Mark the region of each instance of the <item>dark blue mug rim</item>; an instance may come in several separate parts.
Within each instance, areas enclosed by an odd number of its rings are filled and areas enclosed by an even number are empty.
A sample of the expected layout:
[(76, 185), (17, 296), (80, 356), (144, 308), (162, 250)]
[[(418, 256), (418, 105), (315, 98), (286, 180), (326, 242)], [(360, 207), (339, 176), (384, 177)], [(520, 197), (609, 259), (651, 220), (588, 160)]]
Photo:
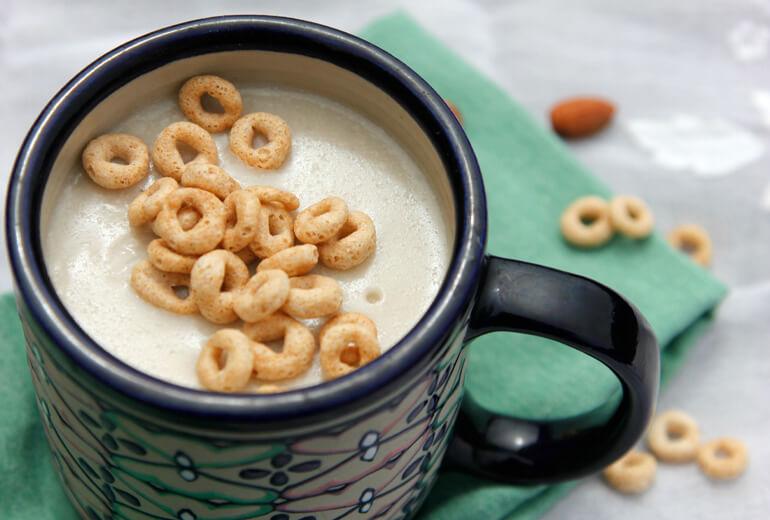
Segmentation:
[[(163, 28), (123, 44), (94, 61), (64, 86), (44, 108), (23, 142), (11, 174), (6, 205), (6, 239), (20, 305), (66, 355), (98, 381), (139, 402), (175, 414), (246, 421), (281, 421), (325, 413), (339, 414), (348, 407), (379, 398), (414, 372), (424, 369), (453, 334), (461, 333), (481, 277), (486, 239), (486, 201), (479, 165), (464, 131), (436, 91), (414, 71), (387, 52), (355, 36), (318, 24), (296, 19), (256, 15), (237, 15), (206, 18)], [(96, 344), (77, 324), (60, 301), (46, 274), (39, 234), (41, 196), (54, 161), (63, 143), (89, 110), (117, 89), (148, 71), (181, 58), (230, 50), (267, 50), (300, 54), (328, 61), (356, 73), (381, 88), (403, 106), (421, 126), (442, 158), (453, 191), (456, 226), (455, 242), (449, 269), (437, 296), (419, 322), (400, 341), (372, 363), (341, 379), (274, 395), (220, 394), (173, 385), (138, 371), (118, 359)]]

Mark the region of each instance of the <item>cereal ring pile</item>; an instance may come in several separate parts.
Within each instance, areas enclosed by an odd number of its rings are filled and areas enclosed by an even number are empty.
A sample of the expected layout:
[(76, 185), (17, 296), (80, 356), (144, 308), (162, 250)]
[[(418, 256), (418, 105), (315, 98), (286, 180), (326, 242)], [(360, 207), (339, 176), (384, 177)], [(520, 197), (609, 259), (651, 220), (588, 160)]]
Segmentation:
[[(616, 232), (630, 239), (640, 240), (650, 236), (654, 227), (654, 218), (652, 212), (643, 200), (635, 196), (619, 195), (607, 201), (597, 196), (587, 196), (576, 199), (562, 213), (560, 221), (560, 229), (565, 240), (572, 245), (581, 248), (597, 248), (607, 243)], [(670, 245), (688, 255), (696, 264), (706, 267), (712, 262), (712, 242), (707, 232), (700, 226), (693, 224), (684, 224), (669, 232), (668, 239)]]
[[(698, 424), (694, 419), (682, 411), (670, 410), (660, 414), (654, 418), (648, 430), (647, 441), (651, 454), (632, 450), (604, 469), (603, 476), (610, 486), (623, 493), (641, 493), (650, 487), (654, 480), (658, 461), (668, 463), (679, 464), (696, 460), (702, 472), (711, 479), (735, 479), (744, 472), (748, 464), (748, 452), (744, 442), (730, 437), (723, 437), (701, 444)], [(321, 329), (321, 342), (325, 331)]]
[(561, 217), (560, 224), (562, 233), (566, 241), (575, 246), (585, 248), (593, 248), (601, 246), (608, 242), (616, 232), (632, 239), (643, 239), (650, 235), (654, 226), (654, 220), (651, 212), (643, 200), (637, 197), (619, 195), (612, 198), (609, 202), (597, 196), (587, 196), (576, 199), (566, 208)]
[[(360, 211), (348, 212), (347, 204), (336, 196), (325, 199), (293, 216), (300, 203), (293, 194), (267, 186), (240, 187), (219, 167), (192, 163), (182, 173), (183, 185), (168, 177), (157, 180), (129, 205), (129, 222), (136, 227), (148, 225), (160, 237), (148, 243), (148, 260), (136, 265), (130, 283), (140, 297), (156, 306), (178, 314), (198, 314), (214, 324), (226, 325), (242, 320), (242, 330), (232, 328), (219, 330), (202, 349), (196, 371), (203, 387), (222, 392), (244, 391), (254, 379), (265, 383), (298, 377), (311, 367), (320, 343), (319, 359), (325, 379), (338, 378), (374, 360), (381, 353), (375, 324), (361, 314), (340, 313), (344, 292), (336, 279), (311, 272), (320, 263), (335, 270), (347, 270), (359, 265), (376, 251), (376, 233), (371, 217)], [(302, 320), (330, 317), (317, 340)], [(262, 384), (255, 390), (260, 393), (282, 392), (281, 388)], [(279, 352), (264, 343), (278, 340), (283, 344)], [(249, 364), (248, 377), (244, 376), (243, 363)], [(251, 276), (250, 265), (256, 263), (256, 273)], [(190, 178), (201, 179), (191, 187)], [(189, 292), (181, 296), (179, 288)]]
[[(219, 392), (255, 391), (262, 394), (284, 390), (273, 383), (303, 375), (318, 358), (326, 380), (343, 376), (380, 356), (376, 325), (362, 314), (341, 312), (344, 291), (334, 278), (311, 272), (319, 263), (334, 270), (349, 270), (363, 263), (376, 250), (376, 229), (368, 214), (350, 210), (345, 200), (330, 196), (300, 211), (300, 200), (292, 193), (270, 186), (242, 186), (220, 166), (216, 144), (209, 132), (230, 131), (230, 150), (244, 162), (257, 168), (272, 169), (281, 167), (291, 148), (291, 134), (285, 121), (272, 114), (257, 112), (241, 116), (242, 100), (235, 86), (220, 77), (205, 75), (192, 78), (183, 84), (177, 101), (188, 121), (176, 122), (162, 130), (150, 152), (138, 138), (123, 134), (108, 134), (90, 141), (82, 156), (84, 170), (99, 185), (113, 189), (132, 186), (148, 175), (151, 161), (158, 178), (128, 205), (128, 222), (135, 228), (148, 227), (158, 236), (147, 245), (147, 259), (135, 265), (129, 282), (137, 295), (154, 306), (178, 314), (197, 314), (212, 323), (231, 326), (217, 331), (202, 348), (197, 363), (197, 375), (202, 387)], [(206, 111), (202, 99), (206, 94), (220, 103), (224, 113)], [(302, 320), (326, 319), (318, 339)], [(251, 141), (259, 133), (269, 142), (255, 149)], [(185, 160), (180, 145), (193, 150), (193, 157)]]

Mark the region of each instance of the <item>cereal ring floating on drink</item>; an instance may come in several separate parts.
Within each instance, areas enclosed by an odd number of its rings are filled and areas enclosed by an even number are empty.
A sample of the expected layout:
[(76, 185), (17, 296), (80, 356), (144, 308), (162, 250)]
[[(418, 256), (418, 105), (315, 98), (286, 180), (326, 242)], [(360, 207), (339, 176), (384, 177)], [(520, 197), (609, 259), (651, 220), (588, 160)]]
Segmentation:
[[(82, 165), (87, 174), (96, 184), (107, 189), (122, 189), (135, 185), (147, 176), (149, 169), (149, 155), (147, 147), (139, 138), (128, 134), (105, 134), (90, 141), (82, 153)], [(113, 162), (117, 159), (124, 163)]]
[(164, 272), (157, 269), (147, 260), (137, 263), (132, 270), (130, 283), (132, 287), (141, 298), (153, 305), (177, 314), (194, 314), (199, 310), (194, 300), (189, 294), (183, 298), (178, 295), (174, 288), (181, 288), (190, 289), (190, 277), (184, 274)]
[[(335, 315), (324, 324), (321, 328), (318, 335), (319, 343), (323, 341), (326, 331), (338, 324), (352, 324), (364, 327), (368, 331), (376, 338), (378, 333), (375, 323), (369, 318), (363, 314), (352, 312), (347, 312)], [(340, 355), (340, 359), (342, 362), (352, 366), (356, 365), (359, 353), (355, 346), (344, 349)]]
[(740, 440), (728, 437), (723, 437), (706, 443), (701, 446), (697, 455), (697, 462), (704, 474), (713, 479), (732, 479), (741, 475), (745, 470), (748, 464), (748, 452), (744, 443)]
[(322, 341), (326, 331), (333, 326), (340, 324), (349, 324), (360, 325), (364, 327), (376, 338), (378, 334), (376, 324), (368, 317), (362, 314), (354, 312), (343, 312), (335, 315), (328, 320), (321, 328), (319, 332), (319, 342)]
[(282, 309), (286, 313), (296, 318), (307, 319), (322, 317), (336, 313), (341, 306), (343, 294), (338, 282), (332, 278), (320, 275), (304, 275), (306, 276), (293, 277), (289, 279), (290, 288), (288, 297)]
[(620, 195), (612, 198), (609, 204), (609, 210), (611, 223), (614, 229), (626, 236), (635, 239), (640, 239), (649, 236), (653, 229), (654, 221), (652, 213), (643, 200), (637, 197)]
[(587, 196), (578, 199), (568, 206), (562, 215), (560, 223), (562, 234), (567, 241), (576, 246), (588, 248), (601, 246), (613, 236), (613, 230), (610, 219), (609, 206), (607, 202), (598, 196)]
[(295, 211), (299, 206), (299, 200), (293, 193), (268, 186), (258, 186), (260, 185), (247, 187), (246, 189), (255, 193), (263, 204), (271, 203), (280, 205), (287, 211)]
[[(189, 120), (211, 133), (223, 132), (230, 128), (240, 116), (242, 111), (242, 99), (240, 93), (232, 83), (218, 76), (212, 75), (199, 75), (188, 79), (179, 90), (178, 101), (181, 110)], [(223, 113), (207, 111), (203, 106), (202, 99), (206, 94), (217, 101), (223, 109)]]
[(366, 326), (350, 323), (340, 323), (327, 329), (320, 344), (320, 361), (323, 374), (326, 379), (335, 379), (345, 375), (371, 362), (380, 355), (380, 349), (379, 342)]
[(267, 258), (282, 250), (289, 248), (294, 244), (293, 225), (291, 215), (284, 209), (277, 205), (268, 203), (262, 205), (256, 234), (254, 239), (249, 246), (258, 258)]
[(254, 364), (252, 342), (240, 331), (233, 329), (220, 329), (206, 343), (200, 353), (196, 365), (196, 370), (199, 380), (204, 387), (210, 390), (222, 392), (233, 392), (243, 389), (248, 383), (252, 373)]
[[(286, 122), (281, 118), (272, 114), (260, 112), (245, 115), (236, 121), (231, 128), (229, 139), (231, 151), (242, 161), (252, 167), (262, 169), (277, 169), (283, 164), (291, 148), (291, 132)], [(254, 139), (257, 134), (261, 135), (267, 140), (266, 144), (257, 148), (252, 147)]]
[[(158, 136), (153, 146), (152, 153), (152, 159), (156, 169), (163, 175), (179, 181), (187, 165), (191, 163), (199, 163), (218, 164), (218, 154), (215, 142), (209, 133), (198, 125), (188, 122), (175, 122), (165, 128)], [(179, 150), (179, 143), (191, 148), (198, 154), (192, 160), (185, 162)]]
[[(254, 371), (259, 379), (270, 381), (280, 380), (295, 377), (305, 372), (312, 363), (315, 350), (315, 341), (310, 330), (301, 323), (282, 313), (277, 313), (265, 319), (255, 323), (246, 323), (243, 328), (245, 334), (254, 341), (253, 345), (254, 353)], [(283, 338), (283, 344), (281, 352), (276, 352), (262, 343), (277, 340)]]
[(354, 211), (349, 213), (346, 221), (336, 236), (318, 245), (320, 261), (327, 267), (338, 270), (348, 270), (360, 264), (373, 254), (376, 248), (376, 233), (374, 225), (370, 217), (361, 211)]
[(650, 487), (654, 481), (657, 465), (655, 458), (650, 454), (632, 450), (607, 467), (603, 472), (604, 477), (609, 485), (622, 493), (633, 494), (641, 493)]
[[(194, 208), (183, 206), (177, 214), (177, 219), (182, 230), (187, 231), (193, 228), (200, 220), (201, 216)], [(160, 236), (158, 229), (157, 219), (152, 222), (152, 230), (156, 235)]]
[[(225, 227), (225, 212), (223, 203), (211, 193), (195, 188), (179, 188), (166, 197), (163, 208), (157, 216), (154, 228), (156, 232), (171, 248), (180, 253), (188, 255), (198, 255), (206, 253), (214, 249), (221, 241), (224, 235)], [(184, 231), (179, 219), (179, 213), (183, 205), (195, 209), (201, 216), (200, 220), (190, 229)]]
[(247, 190), (237, 190), (228, 195), (224, 202), (226, 217), (226, 226), (222, 244), (225, 249), (235, 252), (245, 250), (254, 239), (257, 233), (261, 208), (260, 200), (254, 193)]
[(277, 312), (287, 300), (290, 289), (289, 276), (283, 271), (274, 269), (260, 271), (249, 280), (233, 298), (233, 309), (240, 318), (247, 322), (258, 322)]
[(298, 276), (303, 275), (309, 272), (315, 267), (318, 262), (318, 250), (316, 246), (311, 244), (302, 244), (304, 245), (294, 246), (280, 251), (262, 261), (257, 267), (257, 271), (275, 269), (279, 269), (285, 272), (290, 276)]
[(190, 274), (190, 284), (191, 294), (202, 316), (213, 323), (224, 324), (232, 322), (239, 319), (233, 308), (235, 297), (240, 289), (246, 284), (249, 278), (249, 272), (245, 263), (233, 253), (223, 250), (214, 250), (200, 257), (195, 263)]
[(166, 197), (178, 188), (178, 182), (172, 178), (165, 177), (157, 180), (135, 198), (130, 204), (128, 210), (129, 223), (133, 226), (138, 227), (150, 222), (154, 221), (161, 209)]
[(180, 254), (170, 248), (163, 239), (154, 239), (148, 246), (148, 259), (153, 266), (162, 271), (173, 273), (189, 274), (198, 258), (198, 256)]
[(193, 163), (186, 165), (181, 177), (181, 186), (198, 188), (212, 193), (222, 200), (235, 191), (241, 189), (241, 185), (224, 170), (217, 165), (204, 163)]
[(348, 216), (348, 208), (344, 200), (338, 197), (328, 197), (300, 212), (295, 219), (294, 230), (297, 239), (304, 243), (317, 244), (333, 238), (340, 230), (347, 220)]

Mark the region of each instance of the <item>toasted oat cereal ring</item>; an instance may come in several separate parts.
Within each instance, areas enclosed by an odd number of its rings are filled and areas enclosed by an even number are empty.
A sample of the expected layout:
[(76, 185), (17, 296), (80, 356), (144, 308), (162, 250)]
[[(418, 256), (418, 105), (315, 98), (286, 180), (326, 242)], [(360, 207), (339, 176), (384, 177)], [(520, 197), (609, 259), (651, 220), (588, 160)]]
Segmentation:
[(212, 193), (222, 200), (235, 191), (241, 189), (241, 185), (219, 166), (212, 164), (194, 162), (186, 165), (181, 177), (181, 186), (198, 188)]
[(261, 207), (261, 203), (259, 199), (254, 193), (247, 190), (238, 190), (233, 192), (225, 199), (226, 227), (223, 239), (223, 248), (235, 252), (248, 247), (257, 234)]
[(302, 244), (304, 245), (295, 246), (282, 250), (263, 260), (257, 267), (257, 272), (265, 270), (279, 269), (285, 272), (290, 276), (298, 276), (303, 275), (311, 271), (315, 267), (318, 262), (318, 250), (316, 246), (311, 244)]
[[(90, 141), (82, 153), (82, 165), (87, 174), (96, 184), (107, 189), (123, 189), (134, 185), (146, 177), (149, 171), (149, 156), (147, 146), (138, 138), (128, 134), (105, 134)], [(125, 165), (113, 161), (117, 159), (123, 161)]]
[(711, 263), (712, 255), (712, 243), (710, 238), (706, 231), (700, 226), (692, 224), (688, 224), (677, 227), (668, 236), (668, 241), (673, 247), (682, 251), (691, 257), (693, 261), (703, 266), (707, 266)]
[(269, 203), (263, 203), (261, 208), (256, 235), (250, 245), (253, 252), (260, 258), (267, 258), (282, 250), (289, 248), (294, 244), (293, 225), (292, 219), (289, 213), (284, 209), (277, 205)]
[[(183, 206), (177, 214), (177, 219), (182, 230), (187, 231), (193, 228), (200, 220), (201, 216), (193, 207)], [(152, 229), (155, 234), (159, 236), (157, 219), (152, 222)]]
[(128, 210), (129, 223), (133, 226), (138, 227), (154, 220), (161, 209), (166, 197), (178, 188), (178, 182), (172, 178), (164, 177), (157, 180), (135, 198), (129, 205)]
[(360, 325), (366, 328), (373, 336), (377, 337), (378, 333), (376, 325), (370, 318), (360, 313), (352, 312), (344, 312), (333, 315), (322, 327), (319, 332), (319, 342), (323, 337), (326, 330), (336, 325), (343, 324), (349, 324)]
[(153, 266), (162, 271), (174, 273), (189, 274), (199, 256), (183, 255), (178, 253), (173, 250), (161, 239), (154, 239), (148, 246), (148, 259)]
[(597, 247), (607, 242), (613, 236), (613, 229), (610, 221), (609, 206), (607, 202), (598, 196), (586, 196), (576, 200), (566, 208), (561, 218), (561, 230), (565, 239), (573, 245), (586, 248)]
[(177, 314), (194, 314), (199, 310), (193, 298), (189, 296), (182, 298), (175, 292), (175, 288), (190, 288), (190, 277), (185, 274), (164, 272), (157, 269), (147, 260), (136, 263), (132, 271), (130, 283), (133, 289), (146, 301), (151, 304)]
[(697, 462), (704, 474), (713, 479), (732, 479), (737, 477), (744, 472), (748, 464), (748, 452), (744, 443), (738, 439), (727, 437), (723, 437), (707, 442), (700, 447), (697, 457)]
[[(191, 78), (184, 83), (179, 92), (178, 99), (180, 108), (186, 117), (191, 121), (212, 133), (223, 132), (230, 128), (241, 115), (242, 107), (242, 99), (239, 92), (232, 83), (220, 77), (213, 75), (199, 75)], [(208, 111), (203, 107), (202, 98), (207, 95), (215, 99), (223, 109), (222, 113)]]
[(286, 313), (296, 318), (306, 319), (322, 317), (336, 313), (340, 308), (342, 301), (342, 290), (338, 283), (332, 278), (319, 275), (304, 275), (306, 276), (293, 277), (289, 279), (290, 287), (289, 295), (282, 309)]
[(604, 469), (603, 476), (610, 486), (623, 493), (632, 494), (640, 493), (646, 490), (652, 485), (656, 473), (657, 463), (654, 457), (647, 453), (631, 450), (615, 462)]
[[(339, 324), (352, 324), (364, 327), (376, 338), (377, 336), (377, 329), (375, 323), (363, 314), (351, 312), (337, 314), (324, 324), (321, 328), (318, 335), (319, 343), (323, 341), (326, 331), (332, 327)], [(353, 366), (357, 364), (360, 354), (357, 348), (355, 346), (344, 349), (340, 355), (340, 359), (342, 362)]]
[(350, 323), (341, 323), (327, 329), (320, 344), (320, 361), (324, 377), (328, 379), (334, 379), (347, 374), (367, 364), (377, 358), (380, 354), (379, 344), (375, 336), (363, 325)]
[(222, 324), (229, 323), (238, 319), (234, 309), (234, 300), (239, 291), (247, 282), (249, 278), (249, 272), (247, 267), (240, 258), (233, 253), (223, 250), (216, 250), (203, 255), (196, 261), (190, 274), (190, 288), (192, 296), (197, 305), (202, 316), (213, 323)]
[(637, 197), (620, 195), (612, 198), (609, 204), (609, 210), (611, 223), (613, 228), (622, 234), (630, 238), (639, 239), (649, 236), (652, 231), (654, 224), (654, 219), (652, 213), (643, 200)]
[(364, 326), (376, 339), (378, 332), (375, 323), (369, 318), (363, 314), (352, 312), (344, 312), (336, 315), (329, 319), (321, 328), (318, 335), (319, 342), (323, 340), (326, 330), (338, 324), (352, 324)]
[[(229, 137), (230, 149), (240, 160), (252, 167), (263, 169), (277, 169), (283, 164), (291, 148), (291, 132), (286, 122), (278, 116), (262, 112), (258, 112), (245, 115), (236, 121), (232, 126)], [(268, 143), (255, 149), (253, 145), (254, 138), (258, 134), (262, 135)]]
[[(206, 253), (214, 249), (221, 241), (224, 235), (225, 227), (225, 212), (223, 203), (214, 195), (206, 191), (195, 188), (179, 188), (166, 197), (163, 208), (156, 218), (156, 224), (153, 229), (174, 250), (185, 255), (198, 255)], [(193, 208), (200, 216), (200, 220), (191, 228), (187, 230), (183, 229), (179, 219), (179, 214), (183, 206)]]
[(294, 228), (295, 235), (303, 243), (316, 244), (329, 240), (338, 233), (347, 220), (348, 214), (348, 208), (344, 200), (338, 197), (328, 197), (300, 212), (295, 219)]
[(463, 118), (462, 114), (458, 108), (454, 103), (447, 99), (444, 99), (444, 101), (450, 109), (460, 124), (463, 124)]
[(696, 457), (700, 441), (699, 429), (695, 420), (683, 412), (675, 410), (670, 410), (659, 415), (652, 421), (648, 433), (647, 440), (649, 448), (659, 460), (671, 463), (678, 463), (689, 462)]
[(299, 199), (292, 193), (269, 186), (252, 186), (245, 188), (248, 190), (256, 193), (260, 200), (264, 204), (271, 203), (281, 205), (287, 211), (295, 211), (299, 206)]
[[(265, 319), (255, 323), (246, 323), (243, 328), (246, 335), (253, 340), (254, 358), (254, 369), (256, 376), (260, 379), (268, 381), (280, 380), (295, 377), (305, 372), (311, 366), (315, 350), (315, 341), (310, 330), (301, 323), (282, 313), (277, 313)], [(279, 353), (262, 343), (277, 340), (283, 338), (283, 346)]]
[(204, 346), (199, 355), (196, 366), (196, 371), (200, 382), (206, 389), (222, 392), (234, 392), (243, 389), (248, 383), (252, 373), (254, 364), (252, 342), (241, 331), (233, 329), (221, 329), (215, 333)]
[(339, 270), (348, 270), (360, 264), (373, 254), (376, 248), (376, 233), (374, 225), (370, 217), (364, 213), (357, 210), (349, 213), (345, 223), (337, 234), (326, 242), (318, 244), (320, 261), (327, 267)]
[[(152, 159), (156, 169), (163, 175), (174, 178), (175, 180), (180, 181), (186, 165), (193, 163), (199, 163), (218, 164), (218, 155), (216, 145), (210, 134), (198, 125), (188, 122), (175, 122), (161, 131), (153, 146), (152, 153)], [(192, 148), (197, 154), (191, 161), (185, 162), (178, 148), (180, 143)]]
[(235, 296), (233, 301), (235, 313), (246, 322), (258, 322), (277, 312), (287, 300), (290, 288), (289, 277), (282, 270), (265, 270), (254, 274)]

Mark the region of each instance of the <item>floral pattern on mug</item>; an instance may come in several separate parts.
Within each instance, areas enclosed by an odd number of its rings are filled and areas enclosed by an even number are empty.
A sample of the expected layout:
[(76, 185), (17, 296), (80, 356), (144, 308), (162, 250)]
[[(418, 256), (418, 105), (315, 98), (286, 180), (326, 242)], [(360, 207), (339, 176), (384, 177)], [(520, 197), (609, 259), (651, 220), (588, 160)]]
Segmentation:
[(197, 422), (185, 427), (173, 417), (149, 416), (131, 402), (92, 382), (25, 322), (29, 359), (43, 424), (52, 451), (54, 464), (71, 500), (83, 516), (90, 519), (124, 518), (213, 519), (265, 518), (271, 520), (307, 520), (325, 518), (408, 518), (418, 508), (433, 483), (460, 404), (465, 354), (457, 337), (435, 364), (396, 396), (387, 398), (365, 412), (341, 417), (320, 428), (311, 421), (307, 429), (271, 435)]

